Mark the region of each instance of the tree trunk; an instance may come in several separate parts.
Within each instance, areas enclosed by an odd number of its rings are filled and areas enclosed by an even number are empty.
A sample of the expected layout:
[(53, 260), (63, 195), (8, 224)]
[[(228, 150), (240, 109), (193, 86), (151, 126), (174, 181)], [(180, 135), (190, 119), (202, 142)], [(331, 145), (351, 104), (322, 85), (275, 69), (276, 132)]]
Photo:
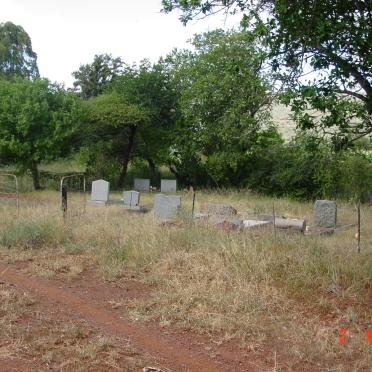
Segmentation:
[(148, 157), (147, 159), (151, 173), (152, 178), (155, 186), (159, 186), (160, 184), (160, 175), (156, 168), (156, 165), (154, 160)]
[(31, 164), (31, 171), (33, 182), (34, 188), (35, 190), (39, 190), (41, 189), (40, 182), (40, 176), (38, 168), (38, 162), (34, 160), (33, 160)]
[(127, 174), (127, 170), (134, 142), (135, 132), (136, 134), (136, 128), (135, 126), (131, 126), (129, 130), (128, 146), (126, 148), (123, 154), (122, 168), (119, 177), (118, 184), (119, 188), (123, 188), (124, 182)]

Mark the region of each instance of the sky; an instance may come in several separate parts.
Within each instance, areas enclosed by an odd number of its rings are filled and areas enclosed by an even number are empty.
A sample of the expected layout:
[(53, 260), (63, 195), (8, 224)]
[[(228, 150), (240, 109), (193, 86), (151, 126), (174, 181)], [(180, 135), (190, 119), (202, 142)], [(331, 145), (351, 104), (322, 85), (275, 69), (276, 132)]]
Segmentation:
[(147, 58), (154, 62), (161, 56), (164, 56), (174, 48), (191, 48), (187, 41), (196, 33), (203, 32), (219, 28), (226, 28), (237, 27), (241, 17), (226, 17), (222, 14), (189, 23), (186, 27), (178, 20), (179, 13), (164, 14), (160, 12), (161, 8), (161, 0), (0, 0), (0, 23), (9, 21), (22, 26), (31, 38), (33, 49), (38, 54), (38, 64), (41, 76), (65, 84), (67, 88), (72, 86), (73, 78), (70, 73), (77, 70), (81, 64), (92, 63), (95, 54), (109, 53), (116, 57), (120, 57), (126, 62), (131, 64)]

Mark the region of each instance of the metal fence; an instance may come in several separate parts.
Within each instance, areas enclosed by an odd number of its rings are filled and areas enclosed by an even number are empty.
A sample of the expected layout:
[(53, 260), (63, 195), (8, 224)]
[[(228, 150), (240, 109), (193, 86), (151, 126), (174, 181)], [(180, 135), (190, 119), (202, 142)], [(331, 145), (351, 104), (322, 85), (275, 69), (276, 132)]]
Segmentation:
[(16, 175), (9, 173), (0, 173), (0, 206), (3, 208), (14, 208), (17, 218), (19, 215), (19, 207), (20, 203), (19, 192), (19, 185), (18, 180)]
[(86, 210), (86, 179), (84, 174), (71, 174), (73, 175), (68, 175), (61, 178), (60, 182), (61, 204), (61, 208), (64, 218), (78, 217), (83, 214)]

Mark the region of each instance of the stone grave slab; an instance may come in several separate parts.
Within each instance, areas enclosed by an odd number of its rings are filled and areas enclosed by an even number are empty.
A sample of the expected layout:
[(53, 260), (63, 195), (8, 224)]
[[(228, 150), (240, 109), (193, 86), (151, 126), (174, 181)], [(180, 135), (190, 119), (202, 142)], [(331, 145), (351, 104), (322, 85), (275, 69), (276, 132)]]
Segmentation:
[(210, 215), (224, 215), (228, 216), (228, 215), (232, 216), (237, 214), (237, 210), (231, 206), (226, 204), (212, 203), (208, 203), (205, 207), (203, 211), (204, 212)]
[(161, 192), (177, 192), (177, 180), (165, 179), (161, 179)]
[(139, 191), (144, 191), (149, 192), (150, 190), (150, 179), (135, 178), (134, 181), (134, 190)]
[(314, 205), (313, 216), (313, 222), (316, 227), (327, 228), (335, 228), (337, 223), (337, 206), (335, 201), (325, 200), (317, 200)]
[(89, 204), (96, 205), (104, 205), (108, 204), (109, 200), (109, 195), (110, 183), (104, 180), (100, 179), (101, 180), (96, 180), (92, 182), (91, 197), (91, 198), (88, 202)]
[(242, 222), (244, 227), (247, 228), (253, 228), (262, 227), (270, 225), (274, 224), (273, 223), (272, 221), (268, 221), (252, 220), (243, 220)]
[(176, 218), (178, 211), (181, 206), (181, 197), (182, 196), (157, 194), (154, 199), (154, 214), (155, 218), (162, 219), (166, 219), (164, 220)]

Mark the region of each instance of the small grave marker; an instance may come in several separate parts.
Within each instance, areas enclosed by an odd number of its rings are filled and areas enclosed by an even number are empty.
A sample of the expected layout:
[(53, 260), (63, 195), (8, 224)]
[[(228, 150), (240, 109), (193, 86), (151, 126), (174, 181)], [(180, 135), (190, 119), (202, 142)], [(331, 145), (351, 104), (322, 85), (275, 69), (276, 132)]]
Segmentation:
[(150, 190), (150, 179), (135, 178), (134, 181), (134, 190), (139, 191), (145, 191), (149, 192)]
[(92, 182), (91, 199), (88, 204), (102, 205), (106, 205), (109, 201), (109, 193), (110, 183), (106, 181), (101, 179), (102, 180), (97, 180)]
[(176, 217), (179, 209), (181, 205), (181, 196), (170, 195), (156, 194), (154, 201), (154, 217), (161, 219), (172, 219)]
[(313, 218), (313, 222), (316, 227), (327, 228), (335, 228), (337, 221), (337, 207), (336, 202), (328, 200), (317, 200), (314, 205)]
[(163, 179), (161, 181), (161, 192), (177, 192), (177, 180)]
[(224, 215), (228, 216), (228, 215), (232, 216), (237, 214), (237, 210), (231, 206), (226, 204), (212, 203), (208, 203), (210, 204), (207, 204), (205, 209), (204, 212), (208, 214), (215, 215)]
[(123, 195), (124, 205), (127, 206), (138, 206), (140, 201), (140, 193), (136, 191), (132, 190), (130, 191), (124, 191)]

